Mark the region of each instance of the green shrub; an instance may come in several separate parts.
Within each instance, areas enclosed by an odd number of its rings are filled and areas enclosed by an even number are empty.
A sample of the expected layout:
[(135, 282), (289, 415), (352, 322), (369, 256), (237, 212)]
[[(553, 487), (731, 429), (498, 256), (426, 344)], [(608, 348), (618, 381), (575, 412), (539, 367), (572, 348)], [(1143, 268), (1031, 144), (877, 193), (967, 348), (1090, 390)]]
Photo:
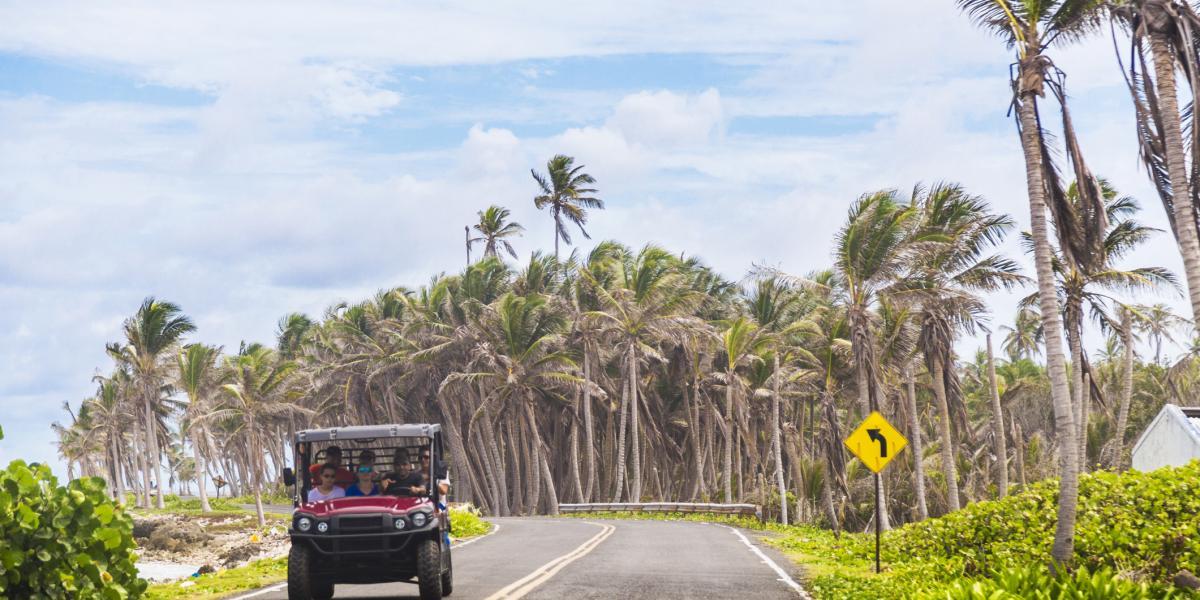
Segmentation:
[[(1200, 461), (1182, 467), (1162, 469), (1147, 473), (1129, 471), (1121, 474), (1098, 472), (1081, 476), (1073, 566), (1094, 571), (1105, 569), (1143, 574), (1154, 580), (1166, 581), (1182, 568), (1196, 569), (1200, 562), (1200, 537), (1194, 534), (1200, 527)], [(1047, 479), (1003, 500), (978, 502), (946, 516), (908, 525), (884, 535), (885, 561), (896, 561), (931, 558), (952, 559), (961, 564), (961, 574), (968, 577), (987, 577), (994, 571), (1048, 562), (1055, 529), (1058, 481)]]
[(452, 532), (455, 538), (469, 538), (487, 533), (491, 529), (491, 524), (481, 518), (481, 514), (478, 509), (469, 504), (459, 504), (449, 507), (449, 513)]
[(17, 459), (0, 472), (0, 598), (120, 599), (141, 597), (147, 584), (136, 575), (132, 519), (106, 497), (104, 481), (99, 478), (82, 478), (61, 487), (46, 465), (32, 467)]
[(1000, 572), (991, 579), (974, 582), (958, 582), (943, 591), (922, 596), (926, 600), (1105, 600), (1109, 599), (1136, 600), (1155, 600), (1181, 597), (1179, 593), (1169, 587), (1136, 582), (1118, 577), (1109, 570), (1104, 569), (1091, 573), (1083, 569), (1071, 574), (1052, 576), (1045, 567), (1028, 567), (1021, 569), (1011, 569)]

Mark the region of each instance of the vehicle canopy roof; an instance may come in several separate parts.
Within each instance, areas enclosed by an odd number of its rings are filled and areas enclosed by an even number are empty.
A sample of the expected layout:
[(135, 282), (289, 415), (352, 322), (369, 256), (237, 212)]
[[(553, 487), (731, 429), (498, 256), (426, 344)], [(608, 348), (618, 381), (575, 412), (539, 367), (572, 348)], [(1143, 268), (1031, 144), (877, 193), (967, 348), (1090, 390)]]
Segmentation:
[(377, 425), (352, 426), (303, 430), (295, 433), (295, 443), (320, 442), (329, 442), (341, 440), (355, 440), (388, 438), (421, 437), (433, 439), (440, 433), (441, 428), (439, 424), (385, 424)]

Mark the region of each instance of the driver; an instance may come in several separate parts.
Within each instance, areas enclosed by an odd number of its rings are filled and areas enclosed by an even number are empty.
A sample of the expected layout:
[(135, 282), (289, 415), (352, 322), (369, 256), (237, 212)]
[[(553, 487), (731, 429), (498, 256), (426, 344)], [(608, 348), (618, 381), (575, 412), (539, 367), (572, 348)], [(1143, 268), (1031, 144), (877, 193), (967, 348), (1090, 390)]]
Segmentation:
[(393, 462), (394, 471), (385, 474), (380, 478), (385, 494), (394, 495), (415, 495), (413, 488), (419, 487), (422, 482), (420, 475), (412, 470), (406, 449), (402, 448), (397, 448), (394, 453)]

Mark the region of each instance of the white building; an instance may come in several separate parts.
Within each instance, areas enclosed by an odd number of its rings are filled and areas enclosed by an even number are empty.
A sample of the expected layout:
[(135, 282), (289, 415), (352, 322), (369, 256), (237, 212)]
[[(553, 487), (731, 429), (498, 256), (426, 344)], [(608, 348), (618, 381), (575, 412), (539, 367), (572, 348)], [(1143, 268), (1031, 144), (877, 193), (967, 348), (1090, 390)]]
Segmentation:
[(1132, 465), (1134, 469), (1145, 472), (1168, 466), (1181, 466), (1195, 459), (1200, 459), (1200, 407), (1180, 407), (1167, 403), (1142, 434), (1132, 449)]

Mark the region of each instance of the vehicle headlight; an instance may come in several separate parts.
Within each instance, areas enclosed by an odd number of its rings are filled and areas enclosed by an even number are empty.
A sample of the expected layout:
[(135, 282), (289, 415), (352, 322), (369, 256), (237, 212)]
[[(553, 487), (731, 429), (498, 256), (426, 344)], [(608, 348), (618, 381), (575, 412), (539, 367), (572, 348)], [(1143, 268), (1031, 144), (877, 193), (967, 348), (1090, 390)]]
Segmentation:
[(317, 527), (316, 528), (319, 533), (326, 533), (329, 528), (329, 522), (322, 521), (317, 523)]
[(427, 514), (423, 512), (417, 512), (410, 515), (410, 517), (413, 523), (414, 527), (420, 528), (426, 524), (428, 520)]
[(394, 522), (394, 526), (396, 530), (404, 530), (407, 525), (406, 521), (402, 518), (396, 518)]
[(307, 532), (311, 529), (313, 524), (312, 519), (306, 517), (302, 517), (297, 520), (297, 529), (302, 532)]

